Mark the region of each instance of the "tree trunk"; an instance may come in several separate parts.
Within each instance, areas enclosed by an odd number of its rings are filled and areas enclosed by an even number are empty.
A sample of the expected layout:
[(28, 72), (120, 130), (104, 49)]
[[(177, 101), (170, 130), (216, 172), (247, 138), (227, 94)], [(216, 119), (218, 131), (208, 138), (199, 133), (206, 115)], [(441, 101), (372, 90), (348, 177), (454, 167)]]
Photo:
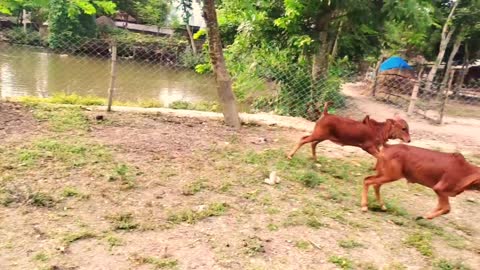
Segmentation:
[(197, 51), (196, 53), (196, 48), (193, 36), (190, 25), (187, 22), (186, 24), (186, 28), (189, 38), (190, 41), (193, 54), (196, 55)]
[(331, 53), (331, 57), (332, 61), (334, 61), (336, 57), (338, 50), (338, 44), (342, 29), (343, 23), (343, 21), (341, 21), (339, 25), (336, 37), (334, 43)]
[(238, 129), (241, 125), (238, 113), (234, 94), (232, 90), (232, 82), (225, 63), (216, 13), (214, 0), (203, 0), (203, 15), (206, 22), (209, 47), (209, 53), (216, 78), (218, 95), (220, 100), (226, 125), (231, 126)]
[[(452, 35), (455, 30), (455, 27), (449, 28), (454, 12), (459, 2), (460, 1), (455, 1), (455, 3), (451, 10), (447, 19), (443, 27), (441, 37), (441, 41), (438, 55), (434, 64), (427, 77), (427, 81), (425, 87), (425, 91), (428, 92), (431, 90), (432, 84), (433, 81), (437, 72), (438, 68), (442, 61), (447, 47)], [(441, 87), (438, 89), (442, 89)]]
[(463, 65), (458, 82), (456, 84), (453, 94), (453, 98), (456, 98), (461, 89), (462, 85), (463, 85), (464, 81), (469, 69), (469, 55), (468, 44), (465, 44), (464, 51), (464, 58)]
[(319, 33), (319, 45), (316, 51), (313, 56), (312, 67), (312, 78), (315, 82), (325, 77), (327, 73), (328, 67), (328, 51), (329, 47), (328, 40), (328, 30), (324, 30)]
[(456, 39), (451, 52), (445, 69), (445, 73), (444, 77), (442, 81), (442, 86), (444, 86), (447, 84), (452, 66), (453, 62), (453, 60), (458, 51), (459, 48), (463, 40), (463, 38), (461, 34), (459, 34)]

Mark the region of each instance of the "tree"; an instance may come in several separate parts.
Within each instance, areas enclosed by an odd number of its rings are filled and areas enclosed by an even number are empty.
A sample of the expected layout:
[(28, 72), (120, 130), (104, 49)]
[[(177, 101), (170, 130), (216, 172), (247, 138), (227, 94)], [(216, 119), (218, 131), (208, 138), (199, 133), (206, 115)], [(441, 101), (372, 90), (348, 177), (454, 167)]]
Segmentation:
[(203, 0), (203, 13), (207, 26), (207, 33), (209, 45), (209, 51), (211, 62), (212, 63), (217, 83), (217, 90), (222, 107), (226, 125), (236, 128), (240, 128), (241, 125), (236, 106), (235, 96), (232, 90), (232, 82), (226, 67), (218, 24), (214, 0)]
[(96, 28), (94, 17), (95, 14), (99, 12), (103, 12), (107, 14), (112, 14), (115, 12), (116, 6), (112, 1), (101, 1), (79, 0), (74, 1), (66, 0), (50, 0), (49, 5), (49, 28), (50, 32), (49, 39), (49, 46), (54, 49), (58, 49), (67, 46), (71, 46), (79, 37), (94, 36)]
[(168, 18), (171, 6), (167, 0), (148, 0), (144, 3), (138, 2), (136, 4), (136, 9), (138, 13), (138, 18), (145, 22), (145, 23), (157, 26), (159, 32), (159, 28), (163, 26)]
[(193, 6), (192, 0), (180, 0), (180, 5), (176, 8), (181, 8), (182, 10), (182, 18), (185, 25), (191, 46), (193, 54), (195, 55), (196, 53), (196, 48), (194, 40), (192, 31), (190, 25), (190, 19), (192, 15), (192, 4)]
[(425, 87), (425, 91), (429, 92), (431, 90), (433, 81), (436, 75), (438, 69), (443, 59), (446, 50), (452, 36), (455, 31), (455, 27), (452, 23), (452, 18), (460, 0), (455, 1), (443, 26), (441, 36), (441, 40), (438, 53), (435, 62), (427, 76), (427, 81)]

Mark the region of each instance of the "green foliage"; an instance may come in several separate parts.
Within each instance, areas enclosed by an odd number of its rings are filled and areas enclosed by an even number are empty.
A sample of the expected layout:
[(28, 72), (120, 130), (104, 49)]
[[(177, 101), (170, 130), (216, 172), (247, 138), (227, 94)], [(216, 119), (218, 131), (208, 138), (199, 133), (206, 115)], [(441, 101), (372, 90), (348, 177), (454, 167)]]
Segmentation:
[(301, 176), (299, 180), (307, 187), (312, 188), (313, 188), (324, 182), (324, 179), (317, 174), (316, 172), (309, 171), (302, 175)]
[(42, 40), (38, 32), (29, 30), (27, 32), (23, 31), (23, 28), (17, 27), (10, 30), (6, 31), (6, 38), (12, 43), (17, 44), (21, 44), (35, 46), (43, 46), (45, 42)]
[(432, 237), (431, 234), (427, 233), (418, 232), (410, 235), (408, 237), (405, 243), (409, 246), (414, 248), (423, 255), (427, 257), (432, 257), (433, 255)]
[(146, 0), (145, 3), (140, 2), (136, 4), (136, 10), (138, 14), (138, 18), (142, 20), (143, 22), (160, 27), (164, 25), (168, 17), (171, 7), (168, 1), (164, 0)]
[(338, 256), (331, 256), (328, 261), (336, 265), (342, 269), (348, 270), (350, 269), (354, 269), (354, 265), (352, 261), (349, 259), (344, 257)]
[(434, 264), (434, 269), (439, 270), (468, 270), (472, 269), (460, 261), (452, 262), (445, 259), (443, 259), (436, 261)]

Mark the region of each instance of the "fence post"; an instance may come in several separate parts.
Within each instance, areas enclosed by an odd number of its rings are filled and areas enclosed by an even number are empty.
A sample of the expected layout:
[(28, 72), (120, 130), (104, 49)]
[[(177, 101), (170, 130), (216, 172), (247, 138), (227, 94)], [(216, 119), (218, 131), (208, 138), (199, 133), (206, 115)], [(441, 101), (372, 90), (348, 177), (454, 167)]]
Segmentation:
[(111, 72), (110, 85), (108, 93), (108, 102), (107, 111), (110, 113), (113, 100), (113, 96), (115, 87), (116, 76), (116, 72), (117, 52), (117, 45), (115, 40), (111, 40)]
[(417, 79), (414, 86), (411, 96), (409, 106), (407, 111), (407, 115), (411, 116), (414, 112), (415, 105), (417, 98), (421, 82), (422, 74), (423, 76), (424, 66), (422, 61), (421, 66), (421, 67), (418, 74)]
[(454, 78), (455, 70), (451, 70), (450, 75), (448, 82), (448, 86), (446, 88), (445, 92), (445, 96), (440, 109), (440, 113), (439, 117), (438, 124), (442, 124), (443, 122), (444, 112), (447, 102), (449, 94), (450, 90), (451, 91)]
[(379, 71), (381, 63), (384, 61), (385, 56), (382, 54), (379, 59), (376, 65), (374, 76), (374, 78), (371, 93), (372, 96), (375, 96), (376, 92), (378, 76)]

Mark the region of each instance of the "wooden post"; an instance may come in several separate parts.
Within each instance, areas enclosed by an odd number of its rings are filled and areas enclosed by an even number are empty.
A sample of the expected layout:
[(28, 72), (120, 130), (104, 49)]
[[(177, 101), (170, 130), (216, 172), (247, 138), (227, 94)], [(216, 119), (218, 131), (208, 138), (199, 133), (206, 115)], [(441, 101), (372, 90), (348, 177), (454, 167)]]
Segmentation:
[(110, 87), (108, 93), (108, 102), (107, 111), (110, 113), (113, 100), (113, 96), (115, 88), (116, 76), (116, 72), (117, 52), (117, 45), (115, 40), (112, 40), (111, 45), (111, 72)]
[(415, 105), (417, 98), (420, 86), (424, 68), (423, 62), (420, 63), (421, 66), (412, 92), (409, 105), (407, 112), (407, 115), (411, 116), (414, 112)]
[(444, 112), (447, 102), (449, 94), (450, 90), (451, 91), (454, 78), (454, 76), (455, 70), (451, 70), (450, 75), (450, 77), (448, 81), (448, 85), (446, 88), (445, 92), (445, 96), (440, 109), (440, 113), (439, 117), (438, 124), (442, 124), (443, 122)]
[(371, 92), (371, 95), (374, 96), (376, 95), (376, 91), (377, 85), (378, 75), (381, 64), (384, 60), (385, 56), (383, 55), (381, 55), (378, 62), (377, 62), (375, 70), (373, 84)]

